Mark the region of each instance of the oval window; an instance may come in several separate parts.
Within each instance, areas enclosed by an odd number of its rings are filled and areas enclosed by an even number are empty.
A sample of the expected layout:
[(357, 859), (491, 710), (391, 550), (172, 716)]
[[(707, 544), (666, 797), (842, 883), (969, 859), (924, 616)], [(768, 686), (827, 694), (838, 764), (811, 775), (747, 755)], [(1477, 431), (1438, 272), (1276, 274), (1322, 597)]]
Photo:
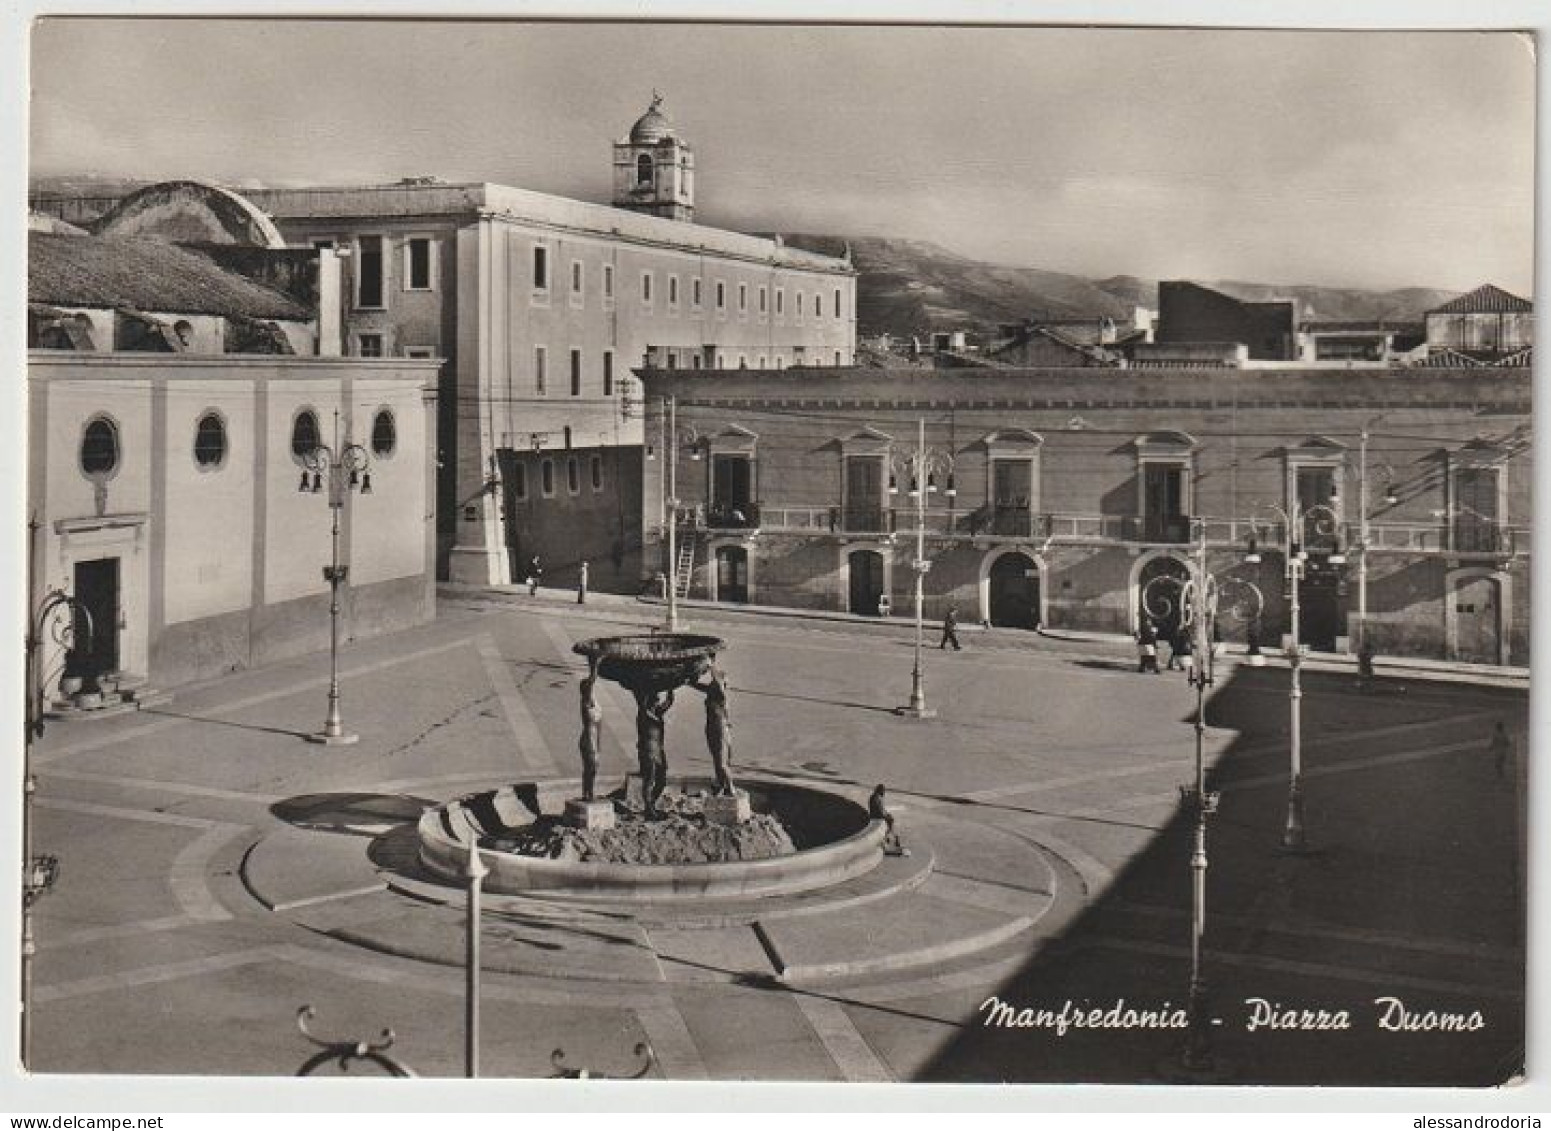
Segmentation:
[(379, 410), (374, 416), (371, 438), (371, 446), (374, 456), (387, 457), (392, 455), (396, 447), (396, 423), (390, 410), (385, 408)]
[(291, 449), (293, 456), (299, 461), (303, 460), (322, 445), (318, 419), (315, 412), (309, 409), (304, 409), (294, 418), (291, 439)]
[(194, 444), (194, 457), (197, 466), (202, 469), (211, 469), (218, 468), (224, 464), (227, 447), (226, 429), (222, 418), (216, 411), (209, 411), (202, 415), (197, 422)]
[(119, 444), (117, 427), (106, 417), (96, 417), (87, 423), (83, 433), (80, 455), (81, 469), (89, 476), (106, 476), (115, 471), (119, 461)]

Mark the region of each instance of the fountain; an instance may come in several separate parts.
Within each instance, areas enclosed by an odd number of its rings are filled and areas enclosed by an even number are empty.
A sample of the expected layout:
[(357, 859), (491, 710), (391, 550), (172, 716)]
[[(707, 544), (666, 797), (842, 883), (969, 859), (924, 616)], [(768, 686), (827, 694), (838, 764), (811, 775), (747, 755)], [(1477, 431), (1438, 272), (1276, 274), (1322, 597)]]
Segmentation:
[[(734, 782), (727, 679), (714, 661), (726, 644), (716, 637), (688, 633), (603, 637), (575, 644), (574, 651), (588, 660), (588, 674), (579, 682), (581, 780), (535, 783), (478, 792), (425, 812), (419, 823), (420, 859), (437, 876), (457, 883), (465, 872), (471, 838), (489, 871), (485, 889), (510, 894), (533, 892), (598, 900), (782, 894), (811, 890), (863, 875), (882, 859), (885, 824), (864, 805), (827, 790), (775, 781)], [(603, 712), (596, 693), (599, 678), (621, 685), (635, 699), (637, 772), (606, 798), (597, 796), (597, 778)], [(687, 689), (704, 695), (707, 746), (714, 769), (711, 779), (683, 777), (670, 789), (665, 725), (676, 694)]]

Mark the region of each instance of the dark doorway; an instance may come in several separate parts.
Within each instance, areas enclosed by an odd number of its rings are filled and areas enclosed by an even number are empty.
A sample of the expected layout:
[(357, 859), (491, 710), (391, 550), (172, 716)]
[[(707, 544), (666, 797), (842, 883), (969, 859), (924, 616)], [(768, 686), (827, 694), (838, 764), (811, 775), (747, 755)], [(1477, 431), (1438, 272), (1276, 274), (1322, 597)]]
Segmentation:
[(875, 551), (852, 551), (848, 556), (849, 574), (849, 611), (855, 615), (879, 616), (878, 602), (884, 591), (883, 555)]
[(1039, 626), (1039, 573), (1033, 560), (1023, 553), (1006, 553), (992, 564), (989, 575), (989, 617), (992, 626), (1033, 629)]
[(1182, 465), (1170, 463), (1146, 463), (1144, 467), (1143, 540), (1155, 542), (1183, 542), (1189, 539), (1189, 524), (1185, 509), (1186, 468)]
[(90, 678), (118, 670), (119, 651), (120, 561), (117, 557), (77, 562), (74, 569), (74, 595), (79, 607), (75, 615), (73, 630), (74, 645), (66, 657), (65, 674)]
[(1500, 642), (1499, 586), (1494, 578), (1477, 576), (1456, 581), (1449, 598), (1455, 605), (1455, 627), (1454, 658), (1467, 662), (1494, 664), (1501, 663)]
[(1331, 652), (1336, 650), (1337, 638), (1342, 632), (1340, 578), (1335, 568), (1312, 561), (1307, 566), (1305, 577), (1300, 587), (1300, 642), (1312, 650)]
[(722, 546), (716, 552), (717, 601), (746, 604), (748, 600), (748, 557), (746, 549), (736, 546)]
[(716, 455), (712, 462), (711, 526), (738, 529), (755, 525), (753, 518), (752, 460), (746, 455)]
[(1158, 557), (1148, 562), (1142, 568), (1137, 581), (1138, 590), (1137, 601), (1140, 617), (1150, 618), (1160, 637), (1171, 641), (1179, 630), (1181, 598), (1185, 584), (1189, 578), (1189, 569), (1183, 561), (1168, 557)]

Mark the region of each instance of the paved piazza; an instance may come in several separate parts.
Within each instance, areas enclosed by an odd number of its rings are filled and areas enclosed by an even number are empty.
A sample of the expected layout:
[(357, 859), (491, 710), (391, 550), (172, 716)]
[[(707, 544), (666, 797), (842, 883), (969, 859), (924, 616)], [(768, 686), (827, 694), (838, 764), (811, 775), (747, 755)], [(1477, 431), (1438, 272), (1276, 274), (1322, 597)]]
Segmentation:
[[(551, 1052), (604, 1073), (629, 1070), (635, 1043), (650, 1041), (660, 1075), (674, 1079), (1141, 1081), (1158, 1078), (1183, 1033), (1147, 1028), (1008, 1028), (983, 1025), (990, 997), (1022, 1010), (1181, 1009), (1189, 976), (1190, 843), (1177, 788), (1192, 778), (1194, 696), (1180, 674), (1138, 675), (1122, 645), (966, 632), (964, 653), (927, 652), (927, 695), (940, 717), (917, 723), (891, 714), (910, 689), (908, 627), (690, 609), (683, 626), (726, 638), (737, 774), (828, 787), (859, 799), (884, 782), (911, 857), (886, 860), (876, 874), (812, 896), (636, 913), (495, 896), (485, 906), (482, 1072), (490, 1076), (551, 1076)], [(39, 906), (35, 1066), (43, 1072), (291, 1074), (311, 1051), (293, 1025), (297, 1008), (311, 1003), (320, 1033), (363, 1038), (391, 1026), (402, 1058), (423, 1075), (462, 1074), (463, 916), (459, 892), (433, 884), (414, 866), (413, 822), (426, 805), (486, 786), (576, 776), (577, 640), (646, 628), (661, 610), (600, 596), (583, 609), (555, 594), (444, 595), (436, 624), (344, 650), (344, 713), (360, 745), (325, 749), (300, 740), (323, 721), (327, 657), (311, 657), (180, 691), (168, 705), (114, 720), (51, 726), (38, 750), (37, 848), (62, 858), (61, 884)], [(1303, 723), (1311, 856), (1278, 853), (1287, 774), (1287, 670), (1224, 664), (1208, 712), (1207, 752), (1223, 802), (1209, 834), (1207, 966), (1218, 1047), (1239, 1082), (1482, 1083), (1503, 1079), (1518, 1055), (1523, 990), (1521, 765), (1498, 777), (1486, 748), (1494, 721), (1505, 720), (1522, 750), (1528, 704), (1522, 689), (1402, 677), (1363, 693), (1349, 672), (1308, 672)], [(603, 786), (613, 789), (634, 761), (633, 704), (612, 684), (603, 693)], [(668, 719), (673, 772), (707, 774), (699, 697), (684, 695)], [(1384, 1031), (1374, 998), (1398, 998), (1414, 1020), (1431, 1010), (1482, 1018), (1469, 1032)], [(1347, 1011), (1350, 1029), (1253, 1028), (1257, 998), (1270, 1010)]]

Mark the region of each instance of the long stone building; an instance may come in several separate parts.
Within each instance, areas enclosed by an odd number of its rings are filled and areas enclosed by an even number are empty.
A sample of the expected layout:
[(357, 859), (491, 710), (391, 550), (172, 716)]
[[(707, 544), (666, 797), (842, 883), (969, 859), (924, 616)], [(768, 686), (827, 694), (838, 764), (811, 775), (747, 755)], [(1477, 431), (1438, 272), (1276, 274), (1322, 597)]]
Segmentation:
[[(662, 568), (679, 569), (691, 596), (877, 615), (884, 595), (895, 615), (908, 615), (914, 584), (916, 505), (906, 463), (924, 423), (926, 447), (941, 458), (927, 489), (925, 615), (961, 614), (1002, 626), (1132, 633), (1160, 577), (1182, 578), (1195, 541), (1205, 533), (1211, 570), (1232, 578), (1223, 626), (1226, 637), (1244, 640), (1253, 626), (1268, 644), (1290, 629), (1285, 570), (1288, 551), (1302, 552), (1301, 631), (1303, 643), (1324, 650), (1350, 650), (1364, 630), (1379, 651), (1497, 663), (1527, 664), (1529, 646), (1530, 374), (1528, 368), (836, 371), (805, 375), (644, 371), (648, 437), (664, 437), (660, 459), (647, 461), (642, 529)], [(679, 503), (681, 560), (668, 567), (663, 554), (670, 465)]]

